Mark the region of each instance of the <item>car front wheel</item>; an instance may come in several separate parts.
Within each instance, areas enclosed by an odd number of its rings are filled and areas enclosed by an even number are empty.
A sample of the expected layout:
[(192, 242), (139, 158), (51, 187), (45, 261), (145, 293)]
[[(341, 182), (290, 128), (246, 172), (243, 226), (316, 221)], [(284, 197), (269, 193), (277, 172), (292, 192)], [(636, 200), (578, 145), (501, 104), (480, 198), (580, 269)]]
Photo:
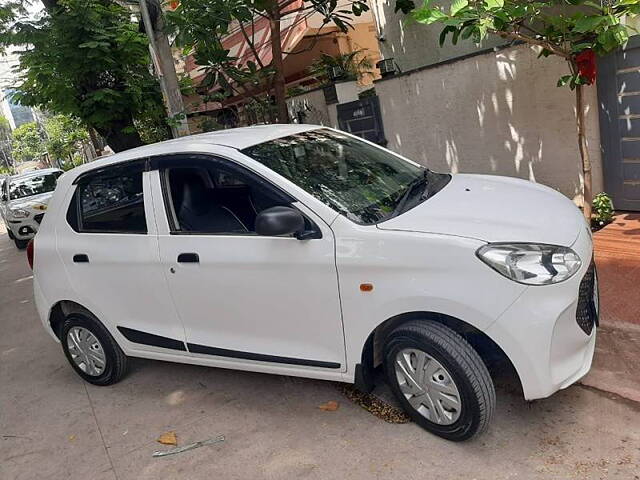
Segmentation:
[(110, 334), (102, 324), (90, 316), (75, 313), (68, 316), (62, 327), (61, 336), (61, 341), (64, 352), (69, 362), (74, 369), (84, 380), (95, 385), (104, 386), (116, 383), (125, 375), (127, 368), (127, 358)]
[(426, 320), (406, 322), (390, 333), (385, 344), (385, 370), (390, 387), (405, 410), (415, 422), (427, 430), (443, 438), (454, 441), (463, 441), (483, 432), (490, 422), (495, 406), (495, 390), (492, 380), (484, 363), (477, 353), (462, 336), (440, 323)]

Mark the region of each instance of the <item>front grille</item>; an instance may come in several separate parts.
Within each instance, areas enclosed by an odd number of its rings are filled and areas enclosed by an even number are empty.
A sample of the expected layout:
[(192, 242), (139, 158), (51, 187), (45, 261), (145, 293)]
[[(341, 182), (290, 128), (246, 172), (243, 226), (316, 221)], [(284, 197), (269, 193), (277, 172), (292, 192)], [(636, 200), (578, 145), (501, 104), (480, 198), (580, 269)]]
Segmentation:
[(39, 224), (41, 223), (44, 216), (44, 213), (41, 213), (34, 216), (34, 220)]
[(587, 335), (590, 335), (597, 320), (597, 308), (594, 301), (595, 265), (592, 263), (587, 271), (580, 284), (579, 291), (579, 295), (576, 314), (576, 322)]

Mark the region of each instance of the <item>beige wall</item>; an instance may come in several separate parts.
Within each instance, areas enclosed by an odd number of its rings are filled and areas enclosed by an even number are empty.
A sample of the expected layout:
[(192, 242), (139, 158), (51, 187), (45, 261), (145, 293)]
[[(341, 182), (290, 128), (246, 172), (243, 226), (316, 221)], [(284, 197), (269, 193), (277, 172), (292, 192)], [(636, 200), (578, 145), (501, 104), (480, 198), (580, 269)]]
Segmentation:
[[(525, 46), (496, 51), (376, 82), (376, 90), (380, 99), (385, 133), (391, 149), (439, 171), (486, 173), (519, 177), (552, 186), (577, 202), (581, 202), (581, 172), (575, 121), (575, 95), (567, 88), (556, 88), (557, 79), (568, 72), (564, 61), (557, 58), (537, 59), (537, 52)], [(593, 164), (594, 193), (602, 191), (602, 181), (597, 98), (596, 87), (591, 87), (585, 92), (589, 106), (587, 121), (589, 147)]]
[(334, 127), (334, 123), (330, 115), (328, 105), (327, 107), (322, 89), (316, 89), (294, 97), (287, 99), (290, 117), (296, 122), (298, 117), (297, 113), (301, 111), (306, 115), (302, 123)]
[[(302, 123), (320, 125), (326, 126), (338, 129), (337, 104), (327, 105), (322, 88), (318, 88), (297, 96), (288, 98), (287, 102), (290, 118), (297, 122), (298, 117), (297, 113), (301, 111), (304, 112), (305, 116)], [(368, 88), (367, 86), (361, 85), (354, 81), (348, 81), (335, 83), (336, 92), (339, 103), (346, 103), (357, 100), (360, 92)]]
[[(455, 46), (451, 42), (451, 35), (443, 46), (439, 48), (439, 36), (444, 26), (437, 24), (427, 26), (418, 23), (400, 12), (394, 13), (396, 0), (370, 0), (372, 11), (376, 21), (380, 48), (383, 58), (394, 58), (401, 71), (406, 71), (458, 57), (475, 52), (479, 49), (492, 47), (505, 44), (504, 40), (497, 37), (491, 37), (487, 39), (480, 45), (476, 45), (470, 40), (460, 40)], [(446, 0), (437, 3), (448, 8), (452, 1)], [(420, 5), (421, 1), (415, 1), (416, 5)]]
[(361, 50), (363, 51), (359, 58), (366, 57), (370, 62), (372, 66), (368, 74), (362, 76), (359, 80), (360, 85), (369, 86), (380, 77), (379, 71), (375, 66), (381, 58), (379, 47), (376, 34), (376, 25), (371, 21), (370, 23), (357, 23), (345, 34), (339, 35), (338, 40), (340, 46), (340, 50), (343, 54)]

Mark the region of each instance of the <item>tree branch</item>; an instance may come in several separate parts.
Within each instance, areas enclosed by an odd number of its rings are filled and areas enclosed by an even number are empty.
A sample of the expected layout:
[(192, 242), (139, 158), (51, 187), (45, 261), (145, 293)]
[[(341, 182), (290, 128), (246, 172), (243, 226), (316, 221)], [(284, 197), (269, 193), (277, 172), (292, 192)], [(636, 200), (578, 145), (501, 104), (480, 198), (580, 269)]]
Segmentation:
[(256, 59), (256, 63), (258, 64), (261, 69), (265, 67), (255, 47), (253, 39), (249, 37), (242, 22), (239, 22), (240, 27), (242, 34), (250, 49)]
[(508, 32), (492, 30), (489, 30), (489, 32), (501, 37), (501, 38), (519, 41), (532, 45), (539, 46), (551, 52), (568, 60), (572, 58), (569, 52), (567, 52), (559, 47), (549, 42), (541, 40), (516, 32)]

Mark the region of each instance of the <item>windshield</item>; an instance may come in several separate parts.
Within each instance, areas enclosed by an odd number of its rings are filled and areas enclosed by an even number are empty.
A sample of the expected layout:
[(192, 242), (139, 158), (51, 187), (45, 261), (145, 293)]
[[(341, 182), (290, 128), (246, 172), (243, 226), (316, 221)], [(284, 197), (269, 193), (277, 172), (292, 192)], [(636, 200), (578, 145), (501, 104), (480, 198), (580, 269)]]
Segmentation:
[(351, 220), (361, 224), (371, 224), (378, 223), (398, 213), (394, 211), (409, 188), (426, 178), (426, 169), (406, 161), (387, 151), (347, 135), (330, 130), (321, 129), (296, 134), (260, 144), (244, 149), (244, 153), (288, 179)]
[(57, 179), (61, 174), (61, 172), (52, 172), (47, 174), (37, 175), (31, 175), (14, 179), (12, 179), (9, 185), (9, 200), (14, 200), (53, 191), (56, 186)]

